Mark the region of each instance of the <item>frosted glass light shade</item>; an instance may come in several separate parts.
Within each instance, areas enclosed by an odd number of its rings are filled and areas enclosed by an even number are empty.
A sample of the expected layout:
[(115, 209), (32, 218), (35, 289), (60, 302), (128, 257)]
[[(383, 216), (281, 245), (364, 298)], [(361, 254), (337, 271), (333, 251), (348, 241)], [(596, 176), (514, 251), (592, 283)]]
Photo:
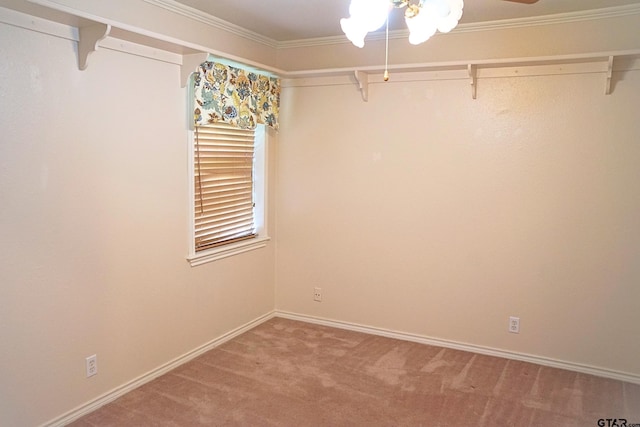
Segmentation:
[(463, 5), (463, 0), (424, 0), (419, 13), (415, 16), (410, 18), (406, 16), (405, 20), (410, 32), (409, 41), (412, 44), (419, 44), (424, 42), (434, 35), (437, 30), (444, 33), (448, 32), (457, 26), (458, 22), (462, 15)]
[(424, 42), (434, 35), (437, 29), (438, 21), (431, 15), (422, 10), (419, 14), (412, 18), (407, 18), (405, 19), (409, 32), (409, 43), (416, 45)]
[[(417, 3), (411, 3), (409, 7), (418, 13), (414, 15), (410, 14), (406, 15), (405, 20), (410, 32), (409, 42), (413, 44), (419, 44), (429, 39), (436, 31), (448, 32), (457, 26), (462, 15), (464, 0), (421, 0)], [(406, 6), (408, 2), (393, 0), (352, 0), (349, 9), (350, 17), (341, 19), (340, 23), (343, 31), (349, 40), (358, 47), (363, 48), (364, 40), (368, 32), (374, 31), (383, 26), (391, 10), (399, 5)]]
[(456, 27), (458, 23), (462, 16), (464, 4), (463, 0), (448, 0), (449, 6), (449, 13), (445, 16), (443, 16), (438, 25), (438, 31), (445, 33), (449, 32)]
[(364, 47), (364, 39), (367, 33), (378, 29), (384, 25), (389, 12), (392, 7), (392, 3), (388, 0), (352, 0), (349, 9), (350, 17), (341, 19), (340, 23), (343, 31), (349, 40), (355, 45), (359, 47)]

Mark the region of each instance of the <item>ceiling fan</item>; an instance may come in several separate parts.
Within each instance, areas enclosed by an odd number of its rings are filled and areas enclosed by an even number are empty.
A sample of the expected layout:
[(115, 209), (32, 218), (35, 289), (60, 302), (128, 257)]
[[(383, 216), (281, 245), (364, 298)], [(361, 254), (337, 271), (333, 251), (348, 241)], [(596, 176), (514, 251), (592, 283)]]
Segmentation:
[[(351, 0), (349, 9), (350, 17), (341, 19), (340, 23), (343, 31), (349, 40), (356, 46), (362, 48), (364, 44), (364, 39), (368, 32), (376, 30), (386, 24), (386, 41), (384, 81), (389, 81), (388, 64), (389, 32), (389, 21), (388, 14), (394, 9), (404, 9), (405, 21), (409, 30), (409, 44), (419, 44), (425, 41), (438, 31), (445, 33), (456, 27), (462, 15), (465, 0)], [(516, 3), (527, 4), (534, 4), (539, 0), (503, 0)]]

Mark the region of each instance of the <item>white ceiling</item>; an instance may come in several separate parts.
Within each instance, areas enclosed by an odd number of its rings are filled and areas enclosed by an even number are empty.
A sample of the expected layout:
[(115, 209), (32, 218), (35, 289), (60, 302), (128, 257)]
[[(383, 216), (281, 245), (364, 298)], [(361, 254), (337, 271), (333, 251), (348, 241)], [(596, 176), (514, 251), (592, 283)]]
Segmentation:
[[(177, 2), (221, 19), (279, 42), (330, 36), (337, 36), (342, 34), (339, 23), (340, 18), (348, 16), (349, 0), (201, 0), (177, 0)], [(472, 23), (517, 18), (528, 18), (532, 17), (636, 4), (640, 4), (640, 0), (540, 0), (535, 4), (530, 5), (514, 3), (502, 0), (466, 0), (461, 23)], [(395, 11), (390, 22), (391, 30), (405, 29), (401, 11)]]

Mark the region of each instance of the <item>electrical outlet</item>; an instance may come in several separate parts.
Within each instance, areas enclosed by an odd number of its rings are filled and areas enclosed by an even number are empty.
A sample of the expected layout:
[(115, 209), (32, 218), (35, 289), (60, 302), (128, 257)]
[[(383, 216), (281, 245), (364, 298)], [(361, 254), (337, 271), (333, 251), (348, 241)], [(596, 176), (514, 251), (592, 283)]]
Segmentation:
[(86, 377), (88, 378), (97, 374), (97, 355), (93, 355), (86, 358)]
[(315, 287), (313, 297), (314, 301), (319, 302), (323, 301), (322, 300), (322, 289), (318, 287)]
[(508, 329), (510, 333), (519, 333), (520, 325), (519, 326), (520, 318), (518, 317), (511, 316), (510, 318), (509, 316), (509, 327)]

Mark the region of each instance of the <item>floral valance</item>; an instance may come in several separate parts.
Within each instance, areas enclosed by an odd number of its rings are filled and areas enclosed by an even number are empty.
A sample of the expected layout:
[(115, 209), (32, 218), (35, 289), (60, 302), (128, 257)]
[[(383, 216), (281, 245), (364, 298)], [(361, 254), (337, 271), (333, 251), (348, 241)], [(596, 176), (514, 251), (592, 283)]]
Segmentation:
[(278, 120), (280, 96), (280, 79), (264, 75), (212, 61), (206, 61), (200, 65), (195, 75), (194, 88), (194, 116), (196, 126), (218, 122), (225, 122), (243, 129), (253, 129), (258, 124), (264, 124), (278, 130)]

